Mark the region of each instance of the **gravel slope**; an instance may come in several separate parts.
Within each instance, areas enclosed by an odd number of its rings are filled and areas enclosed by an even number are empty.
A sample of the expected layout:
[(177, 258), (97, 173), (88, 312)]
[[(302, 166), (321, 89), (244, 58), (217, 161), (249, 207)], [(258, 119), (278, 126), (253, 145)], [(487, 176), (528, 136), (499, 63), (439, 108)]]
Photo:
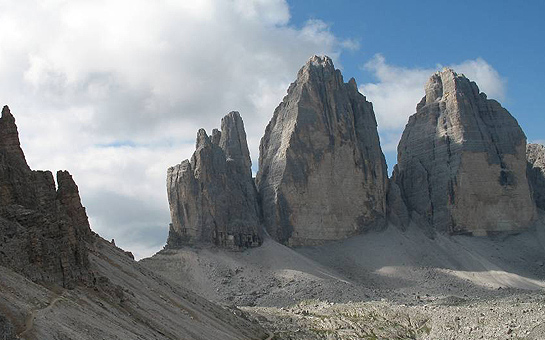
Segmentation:
[(218, 339), (264, 339), (269, 336), (260, 326), (248, 320), (246, 315), (238, 310), (228, 310), (210, 302), (179, 285), (163, 278), (135, 262), (122, 251), (102, 239), (98, 239), (91, 250), (90, 259), (94, 270), (105, 277), (93, 288), (79, 287), (73, 290), (65, 290), (58, 287), (46, 287), (34, 283), (6, 268), (0, 266), (0, 313), (6, 316), (12, 321), (16, 334), (25, 339), (79, 339), (83, 340), (112, 339), (199, 339), (203, 340)]
[(219, 303), (238, 306), (257, 317), (264, 326), (273, 331), (278, 339), (358, 339), (365, 338), (466, 339), (545, 338), (544, 310), (545, 268), (545, 224), (542, 217), (533, 230), (516, 235), (501, 235), (486, 237), (451, 236), (437, 235), (432, 240), (416, 227), (403, 232), (392, 226), (383, 232), (375, 232), (320, 246), (291, 249), (267, 239), (262, 247), (239, 252), (231, 252), (208, 247), (163, 251), (150, 258), (140, 261), (143, 265)]

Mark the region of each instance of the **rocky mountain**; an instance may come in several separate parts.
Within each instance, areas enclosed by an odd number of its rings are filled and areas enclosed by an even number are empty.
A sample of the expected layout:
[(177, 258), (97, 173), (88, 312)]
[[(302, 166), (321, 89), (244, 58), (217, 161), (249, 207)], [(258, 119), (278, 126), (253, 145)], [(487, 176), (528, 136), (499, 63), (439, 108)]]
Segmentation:
[(261, 245), (261, 219), (256, 190), (251, 171), (251, 162), (242, 119), (238, 112), (231, 112), (222, 119), (220, 132), (216, 128), (209, 137), (204, 129), (199, 130), (197, 135), (196, 150), (191, 158), (167, 170), (167, 189), (172, 222), (167, 243), (167, 248), (176, 248), (186, 244), (207, 243), (233, 249), (239, 249)]
[(497, 101), (487, 99), (475, 83), (448, 68), (431, 76), (426, 86), (426, 95), (417, 106), (416, 114), (410, 117), (398, 147), (398, 164), (394, 170), (393, 180), (399, 186), (401, 195), (412, 218), (418, 225), (453, 234), (464, 233), (483, 235), (490, 232), (523, 230), (536, 218), (536, 209), (531, 197), (526, 172), (526, 137), (515, 119)]
[(81, 203), (77, 186), (68, 172), (60, 170), (57, 174), (57, 189), (51, 171), (34, 171), (29, 168), (20, 144), (15, 120), (8, 107), (4, 106), (0, 120), (0, 236), (0, 265), (8, 267), (36, 281), (53, 283), (71, 289), (79, 282), (88, 282), (90, 277), (86, 243), (92, 235), (85, 210)]
[(545, 146), (538, 144), (528, 144), (527, 149), (527, 156), (528, 166), (527, 173), (534, 200), (538, 208), (545, 210)]
[(261, 141), (257, 183), (266, 229), (274, 239), (291, 246), (318, 244), (324, 241), (341, 239), (383, 224), (386, 214), (387, 167), (380, 147), (376, 121), (372, 105), (358, 90), (354, 78), (345, 84), (341, 72), (335, 69), (332, 60), (328, 57), (313, 56), (298, 73), (296, 81), (290, 85), (287, 95), (276, 109)]
[[(113, 242), (107, 242), (91, 231), (85, 209), (82, 205), (77, 186), (67, 171), (57, 171), (57, 188), (51, 171), (31, 171), (21, 149), (15, 120), (8, 107), (4, 107), (0, 121), (0, 340), (23, 339), (42, 340), (65, 339), (91, 340), (98, 339), (179, 339), (261, 339), (267, 336), (263, 329), (237, 309), (228, 310), (206, 300), (177, 283), (162, 278), (136, 263), (130, 253), (117, 248)], [(237, 158), (237, 149), (231, 144), (233, 158)]]

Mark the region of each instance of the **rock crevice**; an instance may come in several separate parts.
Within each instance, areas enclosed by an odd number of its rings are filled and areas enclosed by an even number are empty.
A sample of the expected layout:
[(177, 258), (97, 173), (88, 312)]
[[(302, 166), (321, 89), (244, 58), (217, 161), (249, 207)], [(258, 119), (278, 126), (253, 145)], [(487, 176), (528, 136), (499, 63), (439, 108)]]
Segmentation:
[(538, 144), (528, 144), (527, 149), (527, 157), (528, 165), (527, 172), (528, 178), (532, 192), (533, 198), (538, 208), (545, 210), (545, 146)]

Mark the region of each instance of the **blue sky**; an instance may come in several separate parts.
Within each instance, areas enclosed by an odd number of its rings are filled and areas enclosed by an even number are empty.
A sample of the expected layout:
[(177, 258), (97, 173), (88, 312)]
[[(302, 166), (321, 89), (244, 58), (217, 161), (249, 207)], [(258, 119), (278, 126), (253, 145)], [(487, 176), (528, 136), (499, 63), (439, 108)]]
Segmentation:
[(496, 98), (517, 118), (531, 141), (545, 141), (543, 78), (545, 1), (398, 1), (180, 0), (0, 0), (0, 80), (0, 105), (8, 104), (17, 120), (22, 146), (32, 169), (69, 170), (77, 183), (94, 231), (135, 254), (139, 258), (151, 255), (165, 244), (170, 220), (165, 183), (167, 168), (192, 156), (197, 130), (203, 126), (209, 133), (229, 111), (238, 110), (244, 119), (254, 170), (257, 170), (258, 149), (265, 127), (299, 69), (313, 54), (328, 54), (342, 70), (346, 81), (355, 76), (361, 92), (374, 104), (382, 144), (390, 170), (395, 163), (396, 145), (407, 119), (424, 93), (423, 87), (428, 77), (443, 66), (449, 66), (475, 80), (489, 97)]
[[(359, 43), (359, 49), (342, 53), (338, 61), (342, 64), (344, 78), (355, 77), (359, 84), (376, 80), (373, 73), (362, 66), (377, 53), (382, 54), (390, 64), (410, 68), (433, 68), (437, 64), (448, 65), (460, 63), (469, 59), (482, 58), (494, 68), (506, 81), (505, 97), (501, 102), (519, 122), (530, 141), (545, 141), (545, 96), (543, 92), (545, 76), (545, 22), (545, 1), (417, 1), (365, 1), (343, 0), (338, 1), (317, 0), (313, 1), (289, 1), (293, 24), (302, 25), (309, 19), (320, 19), (330, 24), (330, 30), (337, 36), (353, 39)], [(386, 152), (390, 170), (395, 162), (395, 152)]]

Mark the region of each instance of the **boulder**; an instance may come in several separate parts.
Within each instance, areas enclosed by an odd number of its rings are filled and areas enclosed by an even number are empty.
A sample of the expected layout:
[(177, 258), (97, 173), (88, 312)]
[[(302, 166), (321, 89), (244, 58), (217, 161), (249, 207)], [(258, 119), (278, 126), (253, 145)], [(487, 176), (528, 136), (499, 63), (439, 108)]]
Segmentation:
[(196, 150), (191, 159), (168, 169), (167, 178), (167, 189), (172, 222), (166, 248), (178, 248), (184, 245), (192, 245), (200, 243), (211, 244), (236, 250), (261, 245), (261, 218), (256, 189), (252, 176), (250, 159), (243, 122), (238, 112), (230, 112), (221, 121), (221, 131), (214, 129), (211, 137), (202, 128), (197, 135)]
[(514, 232), (523, 230), (536, 218), (536, 209), (531, 197), (526, 172), (526, 137), (514, 117), (496, 101), (487, 99), (475, 83), (449, 69), (433, 74), (426, 85), (426, 94), (417, 106), (416, 113), (410, 117), (398, 147), (398, 164), (394, 171), (394, 177), (412, 219), (419, 224), (432, 230), (454, 234), (467, 233), (477, 235), (485, 235), (492, 232)]
[(527, 160), (528, 164), (527, 173), (530, 186), (531, 187), (534, 200), (538, 208), (545, 210), (545, 146), (538, 144), (528, 144), (527, 149)]
[(353, 77), (348, 83), (344, 82), (340, 71), (335, 69), (332, 60), (328, 57), (313, 56), (300, 70), (294, 83), (290, 85), (286, 96), (276, 109), (261, 141), (257, 182), (266, 229), (274, 239), (291, 246), (320, 244), (325, 241), (342, 239), (369, 229), (383, 226), (386, 214), (387, 169), (384, 156), (381, 150), (372, 104), (360, 93)]

